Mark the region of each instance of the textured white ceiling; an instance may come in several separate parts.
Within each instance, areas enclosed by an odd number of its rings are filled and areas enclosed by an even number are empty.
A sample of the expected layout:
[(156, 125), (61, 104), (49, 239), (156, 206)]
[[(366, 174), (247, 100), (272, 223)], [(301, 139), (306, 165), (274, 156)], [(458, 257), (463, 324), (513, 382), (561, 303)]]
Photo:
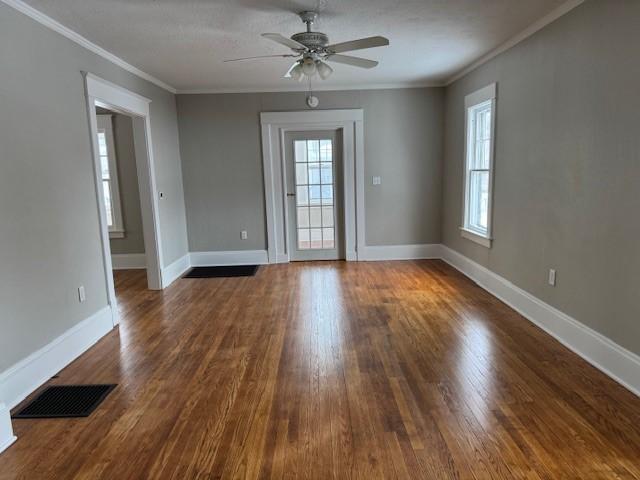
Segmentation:
[(391, 46), (359, 51), (352, 54), (381, 61), (373, 71), (334, 64), (335, 73), (329, 80), (321, 83), (325, 87), (342, 87), (440, 83), (563, 4), (567, 0), (320, 0), (176, 0), (25, 0), (28, 4), (131, 64), (180, 90), (258, 90), (281, 89), (298, 86), (293, 80), (281, 78), (292, 62), (288, 59), (267, 59), (250, 62), (222, 63), (223, 59), (257, 55), (288, 53), (287, 49), (260, 37), (261, 32), (275, 32), (289, 36), (305, 28), (294, 12), (321, 7), (321, 16), (314, 29), (327, 33), (333, 43), (374, 35), (382, 35), (390, 38)]

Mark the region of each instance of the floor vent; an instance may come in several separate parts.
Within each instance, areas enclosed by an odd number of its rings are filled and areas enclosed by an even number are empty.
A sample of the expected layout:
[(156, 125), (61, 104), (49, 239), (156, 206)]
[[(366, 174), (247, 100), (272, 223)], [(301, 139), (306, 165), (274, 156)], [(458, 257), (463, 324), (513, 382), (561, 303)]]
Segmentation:
[(231, 277), (239, 277), (254, 276), (258, 269), (258, 265), (238, 265), (234, 266), (219, 266), (197, 267), (193, 268), (182, 277), (184, 278), (208, 278)]
[(16, 419), (35, 418), (53, 418), (88, 417), (117, 385), (111, 384), (108, 385), (62, 385), (50, 386), (12, 417)]

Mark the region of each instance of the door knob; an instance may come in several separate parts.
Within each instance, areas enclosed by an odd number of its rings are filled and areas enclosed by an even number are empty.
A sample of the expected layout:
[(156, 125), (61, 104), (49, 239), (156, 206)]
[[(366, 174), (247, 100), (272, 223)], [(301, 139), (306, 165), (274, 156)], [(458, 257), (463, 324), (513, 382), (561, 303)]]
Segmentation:
[(287, 197), (294, 197), (297, 195), (294, 193), (287, 193), (287, 195), (286, 193)]

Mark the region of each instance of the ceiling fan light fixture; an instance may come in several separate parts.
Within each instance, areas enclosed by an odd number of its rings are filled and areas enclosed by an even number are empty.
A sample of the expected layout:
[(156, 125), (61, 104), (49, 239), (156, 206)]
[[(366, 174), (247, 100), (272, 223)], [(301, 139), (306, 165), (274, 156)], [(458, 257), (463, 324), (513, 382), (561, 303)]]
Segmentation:
[(310, 57), (305, 57), (302, 63), (302, 70), (305, 75), (310, 77), (314, 75), (316, 72), (316, 64), (312, 58)]
[(326, 80), (333, 73), (333, 69), (326, 63), (319, 60), (316, 63), (316, 68), (318, 73), (322, 80)]
[(297, 81), (302, 81), (304, 75), (302, 67), (300, 63), (297, 63), (295, 67), (290, 71), (290, 77)]

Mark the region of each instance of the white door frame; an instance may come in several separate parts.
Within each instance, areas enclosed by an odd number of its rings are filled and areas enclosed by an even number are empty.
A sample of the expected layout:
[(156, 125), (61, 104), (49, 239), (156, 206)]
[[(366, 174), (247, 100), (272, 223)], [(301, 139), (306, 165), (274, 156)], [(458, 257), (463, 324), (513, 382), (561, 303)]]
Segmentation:
[(159, 231), (159, 212), (157, 204), (155, 174), (151, 136), (149, 106), (150, 100), (126, 89), (89, 73), (83, 72), (85, 79), (86, 96), (94, 169), (94, 176), (99, 217), (100, 232), (107, 289), (108, 302), (112, 310), (114, 326), (119, 323), (119, 319), (113, 277), (108, 228), (102, 188), (102, 180), (97, 137), (96, 106), (100, 106), (132, 116), (135, 153), (141, 204), (147, 275), (149, 289), (160, 290), (162, 286), (161, 268), (162, 262), (162, 252)]
[(347, 262), (358, 260), (358, 255), (364, 251), (365, 220), (364, 203), (364, 150), (363, 109), (343, 110), (300, 111), (292, 112), (264, 112), (260, 114), (262, 137), (262, 147), (268, 250), (269, 263), (289, 263), (289, 252), (287, 231), (289, 222), (286, 205), (286, 167), (284, 155), (285, 133), (293, 131), (326, 130), (341, 130), (343, 143), (343, 174), (344, 193), (343, 197), (344, 219), (345, 253)]

